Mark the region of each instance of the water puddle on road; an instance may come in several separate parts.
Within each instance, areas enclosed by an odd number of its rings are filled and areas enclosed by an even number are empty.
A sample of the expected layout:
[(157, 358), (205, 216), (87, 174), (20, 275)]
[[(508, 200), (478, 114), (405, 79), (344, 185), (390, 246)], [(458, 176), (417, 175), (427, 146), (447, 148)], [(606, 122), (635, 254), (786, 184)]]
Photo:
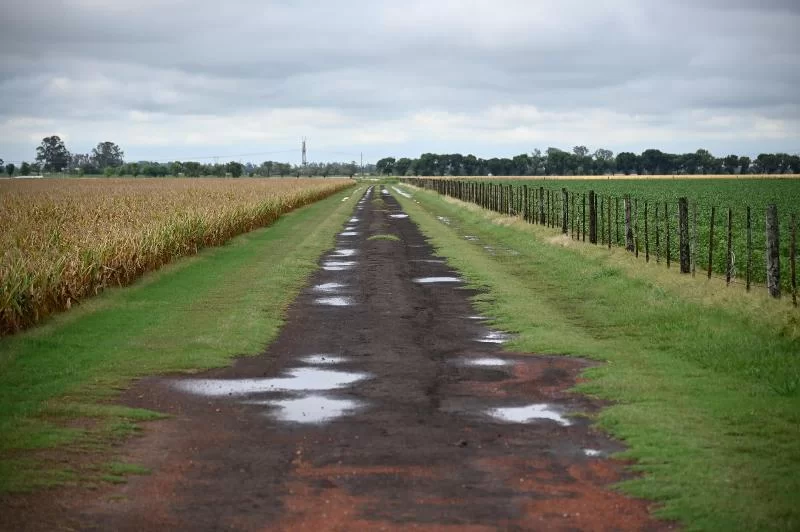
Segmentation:
[(360, 219), (356, 217), (352, 217), (349, 221), (349, 223), (357, 223), (361, 220)]
[(326, 283), (314, 286), (314, 291), (327, 292), (334, 292), (342, 289), (346, 287), (346, 285), (341, 283), (332, 282)]
[(499, 358), (489, 357), (482, 357), (480, 358), (465, 358), (461, 359), (462, 365), (477, 367), (488, 367), (509, 366), (514, 364), (514, 361)]
[(467, 319), (474, 320), (488, 320), (489, 318), (479, 315), (471, 315), (473, 316), (468, 316)]
[(314, 302), (320, 305), (333, 306), (340, 307), (351, 306), (353, 302), (352, 298), (337, 296), (332, 297), (318, 298)]
[(603, 453), (602, 451), (594, 449), (590, 449), (586, 448), (588, 449), (584, 449), (584, 453), (586, 456), (593, 457), (597, 457), (602, 455)]
[(337, 256), (342, 257), (349, 257), (355, 255), (358, 251), (354, 249), (337, 249), (333, 251)]
[(253, 402), (248, 404), (261, 404), (276, 407), (276, 411), (268, 414), (281, 421), (300, 423), (322, 423), (336, 419), (352, 413), (363, 405), (359, 402), (347, 399), (335, 399), (319, 395), (310, 395), (302, 398), (271, 401)]
[(455, 277), (423, 277), (414, 279), (414, 282), (423, 284), (444, 283), (453, 283), (462, 282), (459, 278)]
[(325, 261), (322, 266), (324, 270), (329, 271), (341, 271), (349, 269), (353, 267), (357, 263), (354, 261)]
[(482, 337), (475, 340), (484, 343), (496, 343), (498, 344), (507, 342), (511, 337), (511, 336), (505, 333), (495, 331), (491, 331)]
[(175, 387), (180, 390), (198, 395), (210, 397), (241, 396), (260, 393), (316, 390), (321, 391), (332, 390), (344, 387), (369, 377), (368, 373), (349, 372), (326, 370), (315, 368), (296, 368), (287, 371), (285, 377), (251, 379), (208, 379), (184, 380), (175, 382)]
[(303, 363), (315, 365), (330, 365), (343, 363), (351, 361), (346, 357), (324, 354), (317, 354), (303, 357), (300, 359)]
[(400, 189), (396, 187), (392, 187), (396, 192), (404, 197), (405, 197), (410, 199), (412, 196), (411, 194), (407, 193)]
[(519, 407), (508, 407), (496, 408), (488, 410), (487, 414), (496, 419), (507, 422), (520, 423), (527, 423), (542, 419), (552, 420), (563, 426), (570, 426), (570, 421), (554, 410), (547, 404), (531, 404), (531, 405)]
[(359, 233), (356, 231), (344, 231), (339, 234), (339, 236), (357, 236)]
[(390, 214), (389, 216), (390, 218), (401, 219), (408, 218), (408, 215), (406, 214)]
[(414, 259), (410, 261), (413, 262), (429, 263), (436, 264), (445, 264), (446, 262), (445, 260), (439, 259)]

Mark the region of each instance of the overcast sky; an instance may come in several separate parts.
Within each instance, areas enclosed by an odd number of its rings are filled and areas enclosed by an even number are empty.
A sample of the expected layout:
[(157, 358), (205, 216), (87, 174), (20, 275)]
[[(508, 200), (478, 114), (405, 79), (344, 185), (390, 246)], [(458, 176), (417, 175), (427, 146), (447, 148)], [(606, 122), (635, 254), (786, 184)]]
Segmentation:
[(647, 148), (689, 152), (703, 146), (718, 155), (800, 150), (800, 0), (606, 0), (599, 2), (564, 0), (241, 1), (179, 0), (3, 0), (0, 6), (0, 157), (8, 161), (32, 160), (43, 136), (59, 134), (72, 152), (87, 152), (101, 140), (117, 142), (129, 160), (161, 160), (221, 156), (222, 160), (299, 162), (301, 137), (308, 137), (310, 161), (357, 159), (362, 151), (366, 162), (385, 156), (417, 156), (424, 151), (473, 153), (483, 157), (512, 155), (552, 146), (568, 149), (575, 145), (638, 152)]

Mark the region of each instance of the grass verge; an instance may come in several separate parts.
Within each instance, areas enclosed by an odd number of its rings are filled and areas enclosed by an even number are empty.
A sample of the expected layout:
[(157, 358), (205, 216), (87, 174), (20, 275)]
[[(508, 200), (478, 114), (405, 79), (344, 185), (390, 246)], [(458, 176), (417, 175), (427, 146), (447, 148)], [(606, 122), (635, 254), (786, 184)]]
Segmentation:
[[(313, 271), (322, 252), (333, 245), (335, 235), (352, 211), (357, 196), (352, 189), (284, 215), (269, 227), (238, 236), (222, 247), (208, 249), (148, 275), (128, 288), (110, 290), (39, 327), (0, 340), (0, 492), (18, 491), (90, 479), (92, 468), (74, 469), (87, 453), (108, 450), (109, 444), (135, 433), (138, 421), (156, 418), (158, 413), (112, 405), (113, 397), (133, 379), (147, 375), (198, 370), (225, 365), (236, 355), (258, 354), (275, 337), (283, 321), (284, 311)], [(130, 471), (118, 468), (104, 476), (119, 476)]]
[[(556, 233), (511, 220), (417, 189), (413, 199), (396, 198), (451, 265), (484, 293), (475, 298), (480, 312), (494, 317), (494, 326), (519, 335), (509, 349), (531, 352), (588, 356), (607, 363), (586, 372), (587, 382), (577, 387), (580, 392), (615, 401), (615, 405), (601, 412), (597, 424), (625, 442), (630, 449), (621, 456), (636, 460), (634, 468), (644, 476), (620, 485), (626, 493), (662, 502), (655, 515), (681, 521), (690, 529), (709, 530), (797, 529), (800, 525), (800, 349), (795, 316), (781, 316), (777, 324), (749, 309), (750, 300), (692, 296), (689, 284), (668, 279), (678, 273), (650, 276), (625, 255), (587, 246), (561, 246)], [(466, 234), (478, 236), (477, 242), (463, 239)], [(449, 226), (436, 219), (437, 214), (449, 220)]]

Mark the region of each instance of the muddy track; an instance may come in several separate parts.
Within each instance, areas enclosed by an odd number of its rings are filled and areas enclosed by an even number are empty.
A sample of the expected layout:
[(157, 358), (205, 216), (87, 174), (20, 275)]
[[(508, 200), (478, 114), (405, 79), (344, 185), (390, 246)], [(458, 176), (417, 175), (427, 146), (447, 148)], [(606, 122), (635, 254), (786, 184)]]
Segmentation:
[[(122, 397), (126, 404), (170, 413), (173, 418), (147, 424), (144, 436), (129, 443), (126, 459), (152, 468), (152, 475), (131, 478), (128, 484), (29, 517), (30, 529), (53, 527), (88, 530), (388, 530), (412, 528), (427, 530), (635, 530), (668, 528), (668, 524), (649, 519), (647, 502), (626, 498), (608, 487), (623, 477), (623, 464), (606, 457), (622, 447), (591, 428), (588, 418), (576, 414), (597, 412), (601, 404), (567, 392), (588, 361), (503, 352), (503, 336), (490, 329), (469, 304), (470, 291), (432, 250), (414, 224), (403, 215), (395, 199), (376, 186), (370, 190), (308, 286), (290, 308), (287, 322), (278, 338), (262, 356), (240, 359), (231, 367), (188, 377), (142, 379)], [(379, 234), (395, 235), (400, 241), (367, 238)]]

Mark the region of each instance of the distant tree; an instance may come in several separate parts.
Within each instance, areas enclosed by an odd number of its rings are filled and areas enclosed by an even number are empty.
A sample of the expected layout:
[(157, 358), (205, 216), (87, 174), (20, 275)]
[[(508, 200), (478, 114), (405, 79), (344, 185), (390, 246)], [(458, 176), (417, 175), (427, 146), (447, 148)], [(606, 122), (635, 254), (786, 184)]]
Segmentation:
[(644, 172), (653, 175), (666, 173), (669, 169), (668, 155), (656, 149), (647, 149), (639, 156), (639, 165)]
[(613, 151), (601, 148), (596, 150), (594, 154), (596, 174), (603, 175), (609, 172), (613, 173), (613, 168), (614, 156)]
[(570, 164), (571, 154), (554, 147), (549, 147), (546, 151), (547, 156), (546, 165), (546, 173), (549, 175), (565, 175), (571, 166)]
[(37, 152), (36, 161), (43, 165), (43, 170), (48, 171), (59, 172), (69, 165), (70, 158), (70, 154), (61, 138), (55, 135), (43, 139), (41, 144), (36, 150)]
[(22, 162), (21, 164), (20, 171), (20, 175), (25, 176), (26, 176), (30, 175), (31, 171), (31, 165), (27, 162)]
[(244, 168), (242, 164), (238, 162), (232, 161), (227, 164), (225, 168), (226, 172), (231, 174), (232, 177), (237, 178), (241, 176)]
[(740, 172), (741, 174), (745, 174), (749, 173), (751, 162), (751, 161), (750, 157), (746, 156), (739, 157)]
[(396, 161), (394, 166), (395, 174), (399, 176), (404, 176), (409, 170), (412, 164), (412, 160), (408, 158), (401, 158)]
[(124, 164), (124, 153), (117, 144), (107, 141), (98, 143), (96, 147), (92, 151), (92, 158), (95, 165), (102, 170), (109, 166), (116, 167)]
[(15, 166), (13, 163), (9, 163), (5, 166), (5, 170), (8, 176), (13, 176), (15, 170)]
[(394, 170), (396, 159), (392, 157), (387, 157), (381, 159), (377, 161), (376, 165), (378, 173), (384, 175), (390, 175)]
[(573, 154), (579, 157), (586, 157), (589, 153), (589, 149), (585, 146), (577, 146), (573, 147)]
[(740, 164), (738, 156), (733, 154), (728, 156), (723, 159), (723, 166), (728, 174), (734, 174), (739, 167)]
[(0, 165), (1, 167), (4, 163), (4, 161), (1, 157), (0, 159)]
[(630, 152), (620, 152), (616, 158), (616, 164), (617, 170), (627, 175), (638, 172), (638, 156)]

